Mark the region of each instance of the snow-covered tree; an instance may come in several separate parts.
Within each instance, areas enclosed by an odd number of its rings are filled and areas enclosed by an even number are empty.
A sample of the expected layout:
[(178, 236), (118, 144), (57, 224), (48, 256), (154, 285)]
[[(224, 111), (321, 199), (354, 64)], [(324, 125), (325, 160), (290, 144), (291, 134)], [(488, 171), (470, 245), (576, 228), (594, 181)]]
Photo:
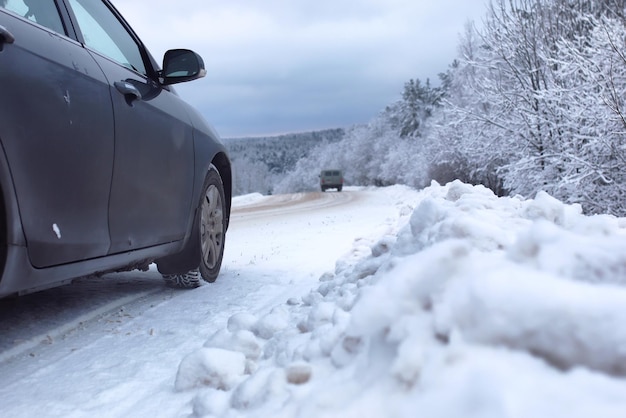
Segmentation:
[[(623, 16), (623, 1), (598, 2), (562, 0), (495, 0), (490, 6), (481, 31), (467, 29), (462, 39), (458, 64), (448, 73), (446, 105), (436, 135), (442, 145), (433, 155), (435, 173), (446, 167), (461, 167), (466, 181), (480, 182), (492, 188), (502, 186), (511, 193), (532, 195), (539, 190), (545, 190), (563, 200), (582, 203), (589, 211), (606, 210), (606, 205), (597, 205), (597, 195), (589, 190), (600, 191), (603, 177), (590, 153), (597, 157), (601, 147), (591, 147), (590, 143), (607, 143), (607, 134), (596, 130), (607, 116), (595, 116), (592, 123), (591, 114), (600, 111), (602, 102), (619, 118), (619, 99), (626, 85), (616, 75), (616, 66), (621, 64), (614, 44), (624, 46), (618, 30), (619, 24), (610, 33), (605, 29), (606, 39), (603, 43), (598, 40), (599, 26), (595, 21), (596, 16)], [(592, 86), (591, 78), (583, 75), (593, 68), (593, 62), (607, 62), (606, 54), (610, 54), (612, 81), (601, 88), (597, 81)], [(593, 108), (587, 117), (583, 113), (585, 106)], [(619, 149), (618, 145), (611, 143), (608, 148)], [(588, 187), (584, 193), (581, 181)], [(574, 105), (584, 99), (586, 104)], [(596, 132), (588, 132), (593, 125)], [(623, 18), (620, 22), (623, 34)]]
[(626, 90), (626, 56), (624, 50), (626, 43), (626, 30), (623, 18), (594, 17), (583, 17), (587, 24), (593, 28), (588, 38), (572, 42), (562, 42), (558, 74), (574, 82), (577, 88), (559, 91), (572, 117), (569, 125), (563, 126), (570, 136), (563, 156), (564, 166), (563, 186), (570, 200), (580, 201), (594, 212), (626, 213), (626, 174), (624, 169), (626, 162), (626, 111), (624, 97)]
[(442, 89), (437, 87), (432, 87), (428, 78), (424, 84), (418, 79), (412, 79), (404, 85), (404, 90), (402, 95), (402, 99), (387, 109), (388, 117), (398, 125), (399, 133), (400, 137), (419, 137), (423, 135), (424, 125), (427, 119), (433, 115), (435, 108), (439, 106), (442, 98)]

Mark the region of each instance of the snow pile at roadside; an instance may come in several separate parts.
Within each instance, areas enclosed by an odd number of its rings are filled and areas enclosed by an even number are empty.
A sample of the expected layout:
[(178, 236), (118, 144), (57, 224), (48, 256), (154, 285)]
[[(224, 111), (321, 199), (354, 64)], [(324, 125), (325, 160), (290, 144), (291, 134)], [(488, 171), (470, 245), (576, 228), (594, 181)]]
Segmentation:
[(321, 276), (319, 286), (308, 294), (295, 296), (261, 316), (243, 313), (232, 316), (223, 329), (207, 339), (205, 346), (182, 360), (175, 383), (176, 390), (192, 392), (194, 416), (403, 417), (623, 417), (626, 404), (626, 219), (603, 216), (583, 216), (578, 206), (564, 204), (541, 192), (536, 199), (499, 198), (483, 187), (454, 182), (444, 186), (434, 184), (422, 192), (413, 212), (401, 218), (401, 225), (389, 225), (385, 236), (357, 240), (351, 253), (338, 260), (335, 271)]
[(262, 201), (267, 199), (267, 197), (259, 193), (244, 194), (246, 195), (234, 196), (232, 199), (232, 204), (240, 207), (254, 204)]

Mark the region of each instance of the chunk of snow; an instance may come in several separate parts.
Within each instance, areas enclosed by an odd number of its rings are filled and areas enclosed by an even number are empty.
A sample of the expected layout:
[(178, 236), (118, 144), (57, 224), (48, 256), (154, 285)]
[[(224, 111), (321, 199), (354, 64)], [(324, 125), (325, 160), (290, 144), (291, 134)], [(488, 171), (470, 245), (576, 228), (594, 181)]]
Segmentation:
[(242, 353), (218, 348), (202, 348), (186, 356), (180, 364), (176, 378), (175, 385), (176, 390), (183, 391), (198, 387), (204, 386), (221, 390), (230, 390), (241, 378), (244, 374), (245, 368), (245, 357)]
[(282, 309), (274, 309), (272, 312), (262, 317), (254, 324), (253, 329), (254, 334), (263, 339), (269, 339), (277, 332), (281, 331), (289, 326), (289, 313)]

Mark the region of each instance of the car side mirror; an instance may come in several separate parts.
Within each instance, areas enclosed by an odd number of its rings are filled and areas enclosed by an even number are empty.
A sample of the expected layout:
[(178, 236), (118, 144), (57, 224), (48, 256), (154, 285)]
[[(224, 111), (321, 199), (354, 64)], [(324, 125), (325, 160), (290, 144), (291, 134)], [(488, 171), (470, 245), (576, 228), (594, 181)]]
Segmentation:
[(168, 85), (189, 81), (204, 77), (206, 72), (202, 58), (196, 53), (190, 50), (184, 49), (173, 49), (166, 52), (163, 59), (163, 70), (159, 73), (161, 84)]

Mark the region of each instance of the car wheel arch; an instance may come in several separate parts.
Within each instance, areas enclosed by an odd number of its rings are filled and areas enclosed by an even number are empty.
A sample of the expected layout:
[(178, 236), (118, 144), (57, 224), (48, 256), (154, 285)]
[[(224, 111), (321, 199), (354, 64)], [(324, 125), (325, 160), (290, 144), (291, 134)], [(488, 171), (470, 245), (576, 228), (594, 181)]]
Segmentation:
[[(231, 204), (232, 200), (232, 171), (231, 164), (229, 159), (224, 152), (218, 152), (212, 160), (211, 164), (217, 169), (221, 177), (224, 189), (225, 199), (226, 199), (227, 219), (226, 225), (229, 226)], [(208, 174), (208, 168), (205, 172), (205, 178)]]
[(225, 233), (229, 223), (231, 199), (232, 199), (232, 174), (230, 168), (230, 162), (224, 153), (218, 153), (205, 170), (199, 194), (195, 200), (196, 204), (194, 208), (193, 219), (190, 232), (187, 239), (180, 252), (156, 260), (158, 271), (164, 275), (179, 275), (197, 269), (200, 263), (201, 250), (198, 225), (200, 216), (199, 207), (199, 203), (206, 186), (207, 181), (211, 172), (216, 170), (222, 181), (224, 195), (226, 212), (225, 217)]
[(8, 223), (6, 211), (6, 207), (4, 195), (4, 189), (0, 181), (0, 231), (6, 231), (0, 237), (0, 276), (1, 278), (6, 264), (8, 245), (8, 232), (7, 223)]

